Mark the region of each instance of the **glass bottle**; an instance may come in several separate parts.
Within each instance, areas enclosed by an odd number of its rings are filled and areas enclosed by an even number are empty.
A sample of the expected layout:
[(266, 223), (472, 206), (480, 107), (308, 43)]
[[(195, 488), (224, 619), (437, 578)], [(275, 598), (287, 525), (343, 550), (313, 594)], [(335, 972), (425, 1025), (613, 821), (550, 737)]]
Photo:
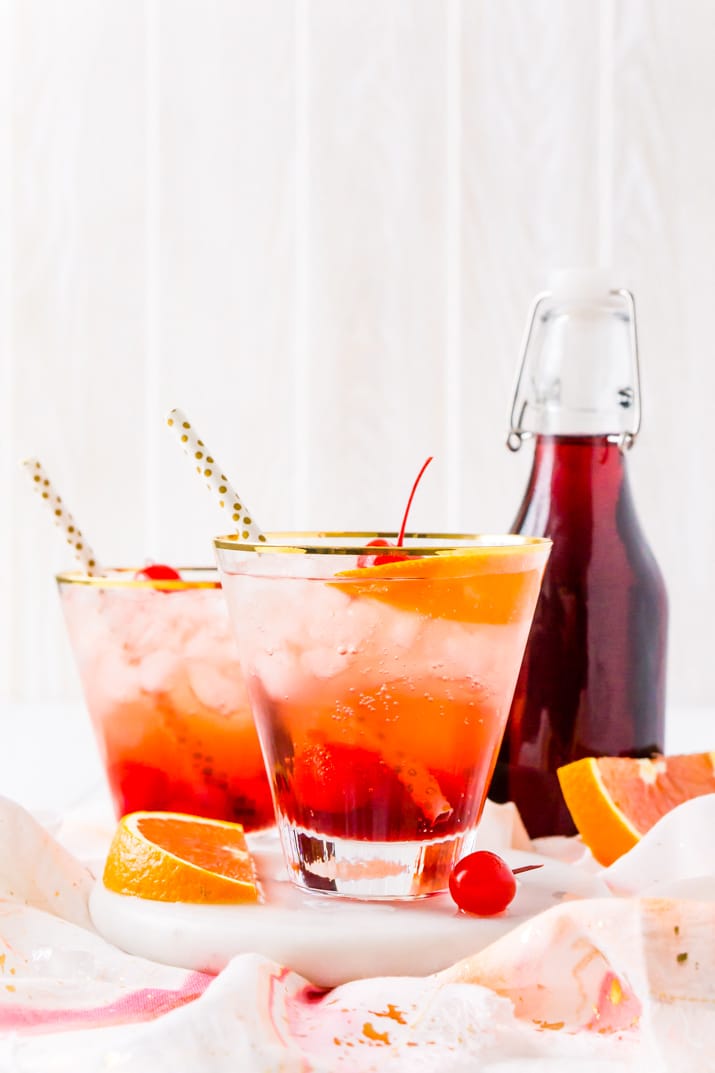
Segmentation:
[(640, 424), (640, 389), (634, 300), (630, 292), (613, 287), (607, 270), (558, 272), (550, 291), (536, 298), (529, 325), (514, 400), (508, 445), (515, 451), (526, 437), (535, 437), (533, 468), (512, 531), (551, 537), (553, 547), (515, 693), (491, 795), (498, 800), (515, 800), (531, 836), (570, 834), (575, 830), (559, 789), (555, 768), (589, 755), (646, 756), (663, 749), (667, 604), (663, 578), (638, 521), (627, 476), (626, 455), (636, 439)]

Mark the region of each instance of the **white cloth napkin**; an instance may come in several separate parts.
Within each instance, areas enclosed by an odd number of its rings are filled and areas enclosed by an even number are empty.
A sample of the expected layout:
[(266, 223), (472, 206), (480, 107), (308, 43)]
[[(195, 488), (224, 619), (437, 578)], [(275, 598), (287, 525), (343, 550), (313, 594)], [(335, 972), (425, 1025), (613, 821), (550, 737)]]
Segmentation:
[[(337, 1070), (423, 1073), (524, 1073), (574, 1071), (581, 1073), (708, 1073), (715, 1070), (715, 911), (712, 852), (699, 852), (710, 843), (715, 817), (715, 795), (671, 812), (632, 852), (603, 874), (614, 891), (628, 888), (629, 896), (564, 900), (443, 973), (425, 977), (389, 977), (355, 981), (325, 992), (285, 967), (252, 954), (238, 956), (216, 977), (158, 964), (123, 953), (96, 934), (87, 915), (87, 896), (94, 880), (86, 868), (16, 804), (0, 798), (0, 1070), (15, 1073), (197, 1073), (208, 1069), (215, 1073), (332, 1073)], [(571, 863), (576, 891), (584, 871), (598, 868), (576, 840), (548, 840), (537, 847)], [(639, 897), (667, 876), (668, 882), (687, 886), (687, 896)], [(508, 822), (509, 837), (524, 844), (519, 826)], [(77, 824), (72, 833), (73, 846), (80, 840)]]

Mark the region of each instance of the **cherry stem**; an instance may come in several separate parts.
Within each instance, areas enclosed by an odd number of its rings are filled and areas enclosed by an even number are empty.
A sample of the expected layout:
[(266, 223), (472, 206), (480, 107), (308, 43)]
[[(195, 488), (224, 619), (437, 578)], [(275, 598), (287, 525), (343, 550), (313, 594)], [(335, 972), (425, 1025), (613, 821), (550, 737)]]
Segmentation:
[(522, 866), (512, 870), (512, 873), (515, 875), (534, 870), (538, 869), (543, 867), (543, 864), (532, 864), (530, 865)]
[(402, 547), (404, 541), (405, 531), (409, 513), (416, 490), (426, 469), (433, 459), (433, 455), (426, 459), (415, 480), (410, 494), (404, 514), (397, 542), (397, 547)]

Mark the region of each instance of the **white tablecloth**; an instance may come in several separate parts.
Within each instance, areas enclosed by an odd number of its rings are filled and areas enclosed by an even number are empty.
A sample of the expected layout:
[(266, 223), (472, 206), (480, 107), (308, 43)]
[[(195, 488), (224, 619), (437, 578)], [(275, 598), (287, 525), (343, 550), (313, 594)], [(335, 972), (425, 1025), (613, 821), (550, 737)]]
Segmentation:
[[(431, 976), (358, 980), (324, 994), (288, 967), (251, 954), (237, 955), (217, 977), (156, 963), (125, 954), (95, 932), (86, 904), (94, 879), (85, 864), (100, 858), (113, 825), (93, 742), (80, 707), (4, 709), (1, 789), (18, 797), (45, 821), (46, 828), (11, 801), (0, 801), (0, 1070), (4, 1073), (163, 1073), (227, 1073), (409, 1071), (413, 1073), (566, 1073), (715, 1073), (715, 794), (689, 803), (672, 813), (608, 873), (614, 894), (606, 898), (569, 897), (446, 971)], [(682, 751), (708, 747), (709, 712), (671, 726), (669, 750)]]

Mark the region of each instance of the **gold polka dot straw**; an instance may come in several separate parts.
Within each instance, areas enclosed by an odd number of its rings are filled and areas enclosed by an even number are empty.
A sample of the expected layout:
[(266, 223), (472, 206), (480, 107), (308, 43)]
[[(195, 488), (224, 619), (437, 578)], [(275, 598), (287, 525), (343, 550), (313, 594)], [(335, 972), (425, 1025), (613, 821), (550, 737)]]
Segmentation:
[(167, 423), (176, 434), (186, 454), (194, 464), (196, 471), (205, 481), (207, 486), (217, 497), (219, 506), (226, 510), (235, 526), (239, 540), (249, 543), (265, 542), (266, 538), (255, 522), (244, 500), (238, 495), (219, 465), (198, 435), (186, 416), (180, 409), (172, 409), (167, 417)]
[(72, 548), (74, 554), (81, 564), (85, 573), (91, 576), (99, 575), (103, 572), (91, 547), (87, 542), (72, 516), (66, 509), (38, 458), (28, 458), (21, 463), (30, 476), (34, 487), (51, 512), (55, 524), (61, 529)]

